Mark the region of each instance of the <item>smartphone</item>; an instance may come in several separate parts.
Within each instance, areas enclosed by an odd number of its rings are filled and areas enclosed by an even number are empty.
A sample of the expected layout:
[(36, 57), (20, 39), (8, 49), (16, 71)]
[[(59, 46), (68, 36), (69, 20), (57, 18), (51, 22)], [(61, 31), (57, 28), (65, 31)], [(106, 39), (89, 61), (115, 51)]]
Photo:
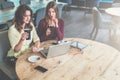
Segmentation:
[(34, 68), (42, 72), (43, 73), (49, 70), (41, 66), (37, 66), (37, 67)]

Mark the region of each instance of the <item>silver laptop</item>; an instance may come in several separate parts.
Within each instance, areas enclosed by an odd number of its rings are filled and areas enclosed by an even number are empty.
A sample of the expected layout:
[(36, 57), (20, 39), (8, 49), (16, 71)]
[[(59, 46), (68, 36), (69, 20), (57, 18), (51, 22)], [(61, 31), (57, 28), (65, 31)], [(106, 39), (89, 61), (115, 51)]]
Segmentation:
[(40, 52), (45, 58), (49, 58), (59, 56), (67, 53), (68, 50), (69, 52), (70, 47), (70, 43), (68, 42), (64, 42), (66, 43), (63, 43), (55, 45), (52, 45), (48, 48), (50, 49), (46, 49), (40, 50)]

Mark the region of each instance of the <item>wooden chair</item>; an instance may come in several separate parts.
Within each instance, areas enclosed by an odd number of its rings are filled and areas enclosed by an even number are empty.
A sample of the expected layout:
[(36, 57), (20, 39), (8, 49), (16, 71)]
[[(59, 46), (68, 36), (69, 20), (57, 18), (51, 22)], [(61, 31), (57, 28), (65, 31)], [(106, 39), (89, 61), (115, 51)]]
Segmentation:
[(111, 35), (111, 31), (114, 27), (114, 25), (112, 21), (111, 20), (107, 20), (103, 19), (102, 15), (99, 10), (95, 7), (94, 7), (92, 11), (93, 17), (93, 29), (90, 36), (91, 36), (91, 39), (96, 39), (96, 37), (100, 28), (102, 29), (106, 29), (109, 30), (109, 35)]
[(17, 80), (17, 76), (15, 72), (15, 69), (7, 64), (5, 61), (5, 58), (7, 54), (9, 49), (10, 49), (10, 44), (8, 38), (8, 30), (0, 32), (0, 70), (6, 74), (11, 80)]

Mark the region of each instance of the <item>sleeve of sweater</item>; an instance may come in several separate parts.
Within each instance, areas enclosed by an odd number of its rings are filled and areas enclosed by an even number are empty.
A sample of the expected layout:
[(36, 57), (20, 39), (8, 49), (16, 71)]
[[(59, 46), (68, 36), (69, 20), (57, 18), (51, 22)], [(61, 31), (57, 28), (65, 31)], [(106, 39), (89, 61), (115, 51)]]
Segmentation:
[(64, 21), (61, 19), (59, 19), (58, 22), (58, 28), (56, 28), (57, 36), (58, 40), (62, 40), (64, 36)]

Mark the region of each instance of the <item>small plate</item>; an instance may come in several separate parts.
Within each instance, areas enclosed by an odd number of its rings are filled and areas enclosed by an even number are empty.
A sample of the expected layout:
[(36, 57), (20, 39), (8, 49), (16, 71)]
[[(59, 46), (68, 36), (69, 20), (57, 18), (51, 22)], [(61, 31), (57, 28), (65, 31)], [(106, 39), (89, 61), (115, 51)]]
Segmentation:
[(28, 61), (32, 62), (36, 62), (40, 60), (40, 56), (34, 55), (33, 55), (29, 57), (28, 60)]

